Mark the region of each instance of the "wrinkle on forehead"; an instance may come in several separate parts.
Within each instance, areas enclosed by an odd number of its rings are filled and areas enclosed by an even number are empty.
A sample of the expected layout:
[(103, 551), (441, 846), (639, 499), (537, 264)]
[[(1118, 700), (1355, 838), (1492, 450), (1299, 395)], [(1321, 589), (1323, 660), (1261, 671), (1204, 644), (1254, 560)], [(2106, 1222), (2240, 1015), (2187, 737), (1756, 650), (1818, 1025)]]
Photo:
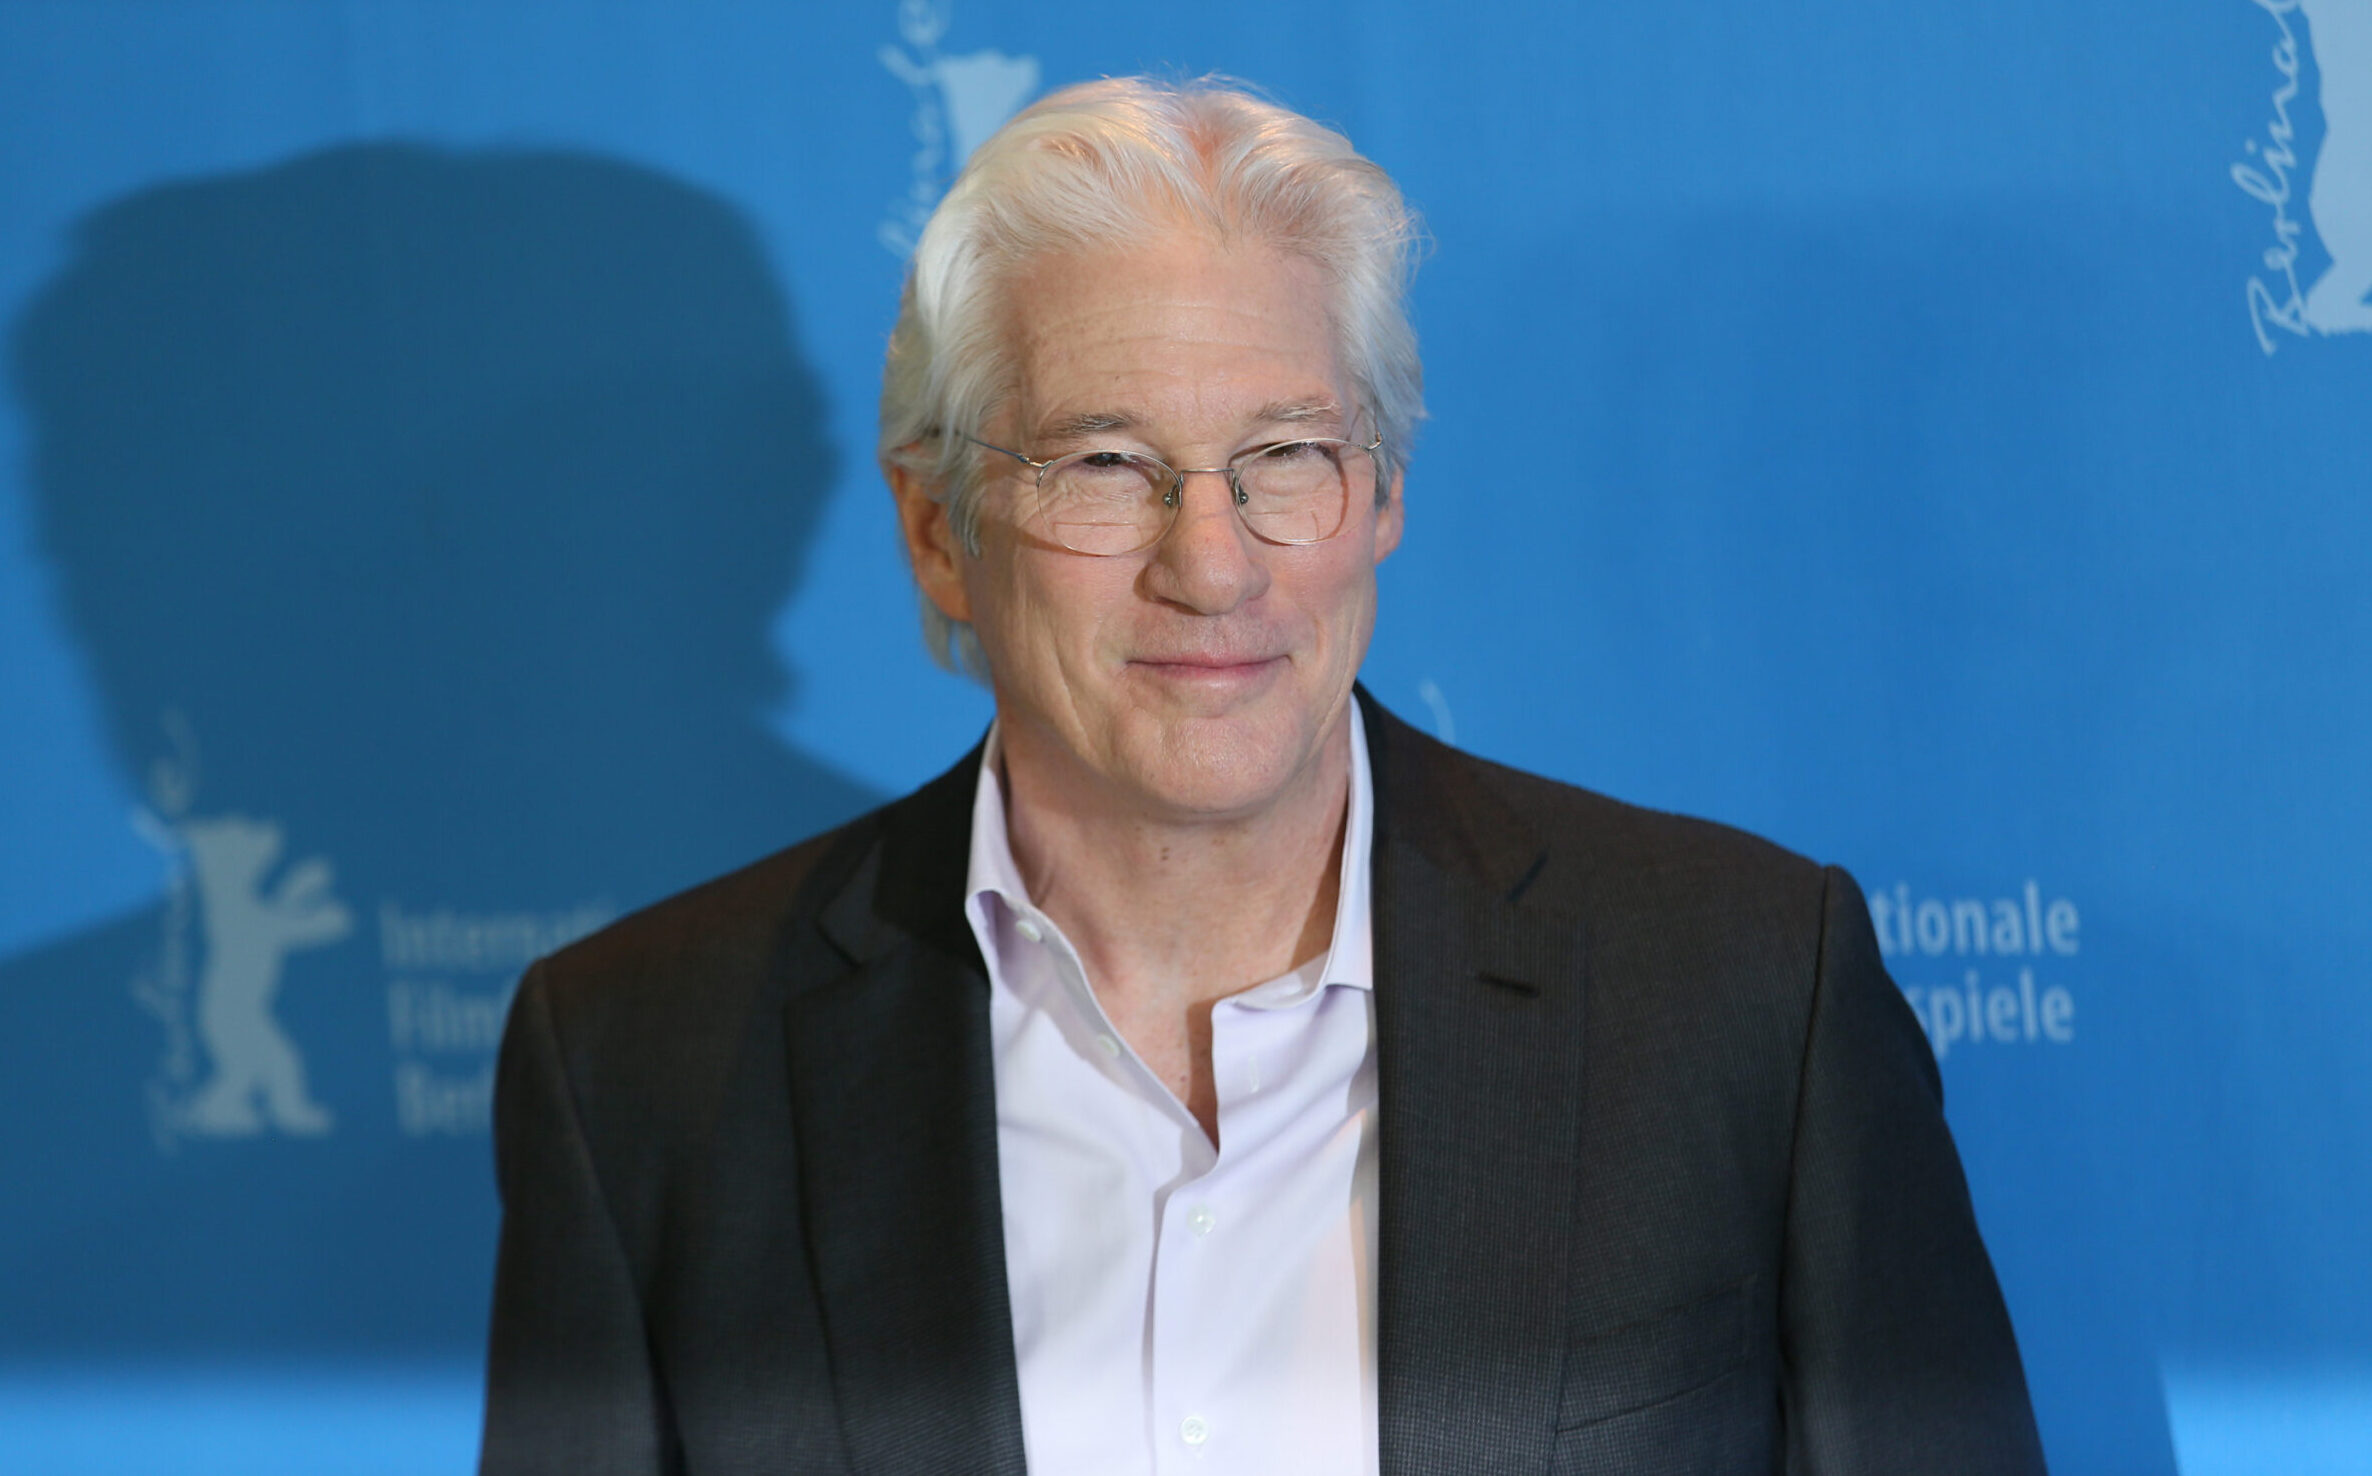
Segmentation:
[[(1323, 269), (1300, 254), (1258, 244), (1221, 245), (1195, 234), (1184, 238), (1039, 257), (1015, 274), (1007, 297), (1014, 380), (999, 421), (1040, 444), (1070, 443), (1096, 436), (1202, 421), (1199, 430), (1344, 423), (1338, 337), (1331, 319), (1331, 286)], [(1227, 404), (1231, 388), (1261, 396), (1254, 404)]]

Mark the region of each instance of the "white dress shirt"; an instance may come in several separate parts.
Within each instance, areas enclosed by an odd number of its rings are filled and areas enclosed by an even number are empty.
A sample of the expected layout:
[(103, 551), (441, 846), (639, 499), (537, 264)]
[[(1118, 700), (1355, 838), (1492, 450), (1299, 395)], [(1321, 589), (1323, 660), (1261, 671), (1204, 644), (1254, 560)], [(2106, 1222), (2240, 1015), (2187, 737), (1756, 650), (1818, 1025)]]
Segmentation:
[(1219, 1148), (1109, 1022), (1068, 939), (1029, 899), (1010, 850), (996, 731), (984, 750), (973, 818), (965, 909), (990, 975), (1002, 1216), (1026, 1454), (1032, 1476), (1116, 1476), (1187, 1472), (1375, 1476), (1376, 1108), (1369, 889), (1372, 794), (1363, 724), (1353, 705), (1347, 818), (1331, 952), (1298, 970), (1217, 1002), (1211, 1017)]

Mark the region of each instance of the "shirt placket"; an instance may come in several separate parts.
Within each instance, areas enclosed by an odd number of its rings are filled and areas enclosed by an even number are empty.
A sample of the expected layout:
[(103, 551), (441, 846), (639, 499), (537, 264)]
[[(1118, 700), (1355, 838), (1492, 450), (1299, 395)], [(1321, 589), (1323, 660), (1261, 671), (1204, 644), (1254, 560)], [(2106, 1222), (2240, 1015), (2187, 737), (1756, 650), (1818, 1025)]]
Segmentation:
[[(1157, 1204), (1157, 1228), (1151, 1312), (1148, 1406), (1155, 1471), (1161, 1473), (1201, 1473), (1233, 1463), (1224, 1458), (1235, 1441), (1226, 1410), (1218, 1406), (1220, 1370), (1212, 1366), (1216, 1351), (1228, 1345), (1216, 1321), (1229, 1315), (1223, 1264), (1232, 1220), (1227, 1153), (1230, 1083), (1219, 1082), (1220, 1154), (1206, 1159), (1202, 1173), (1182, 1178)], [(1224, 1004), (1213, 1013), (1214, 1055), (1218, 1057), (1229, 1010)]]
[[(1206, 1255), (1197, 1254), (1219, 1221), (1211, 1198), (1218, 1178), (1216, 1160), (1196, 1130), (1175, 1175), (1153, 1171), (1151, 1183), (1172, 1182), (1176, 1188), (1155, 1198), (1156, 1223), (1145, 1348), (1145, 1408), (1152, 1469), (1156, 1474), (1208, 1470), (1207, 1458), (1218, 1438), (1217, 1422), (1205, 1407), (1210, 1384), (1209, 1339), (1195, 1324), (1211, 1312), (1213, 1279)], [(1015, 930), (1027, 944), (1039, 949), (1067, 997), (1073, 1015), (1085, 1026), (1096, 1063), (1105, 1075), (1145, 1107), (1190, 1129), (1192, 1120), (1168, 1090), (1122, 1041), (1088, 984), (1075, 950), (1052, 921), (1025, 904), (1016, 908)]]

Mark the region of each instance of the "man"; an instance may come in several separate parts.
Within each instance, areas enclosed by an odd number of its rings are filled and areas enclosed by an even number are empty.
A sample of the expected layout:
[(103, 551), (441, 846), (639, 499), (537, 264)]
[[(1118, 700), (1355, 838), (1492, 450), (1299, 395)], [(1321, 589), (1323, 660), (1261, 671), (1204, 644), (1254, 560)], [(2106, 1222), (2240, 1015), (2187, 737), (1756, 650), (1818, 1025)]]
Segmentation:
[(2042, 1465), (2013, 1341), (1942, 1119), (1932, 1057), (1885, 973), (1852, 882), (1736, 832), (1647, 812), (1462, 756), (1414, 733), (1353, 689), (1375, 612), (1375, 566), (1398, 542), (1419, 375), (1402, 301), (1411, 224), (1391, 182), (1330, 130), (1226, 89), (1110, 80), (1053, 95), (978, 152), (921, 239), (885, 375), (882, 452), (936, 649), (986, 677), (998, 717), (982, 748), (907, 800), (630, 920), (539, 965), (522, 985), (504, 1052), (497, 1128), (506, 1211), (489, 1380), (487, 1470), (978, 1472), (2026, 1472)]

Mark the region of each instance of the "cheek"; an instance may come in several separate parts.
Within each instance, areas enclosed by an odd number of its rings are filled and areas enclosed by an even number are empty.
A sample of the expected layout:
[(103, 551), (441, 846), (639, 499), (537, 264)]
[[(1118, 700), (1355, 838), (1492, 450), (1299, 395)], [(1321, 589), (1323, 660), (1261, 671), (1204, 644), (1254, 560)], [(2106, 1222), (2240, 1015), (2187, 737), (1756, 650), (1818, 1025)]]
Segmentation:
[(982, 557), (966, 567), (966, 588), (972, 597), (976, 629), (991, 660), (1015, 672), (1061, 669), (1067, 682), (1087, 674), (1105, 617), (1116, 599), (1126, 599), (1126, 570), (1105, 568), (1106, 561), (1091, 561), (1024, 548), (984, 546)]
[(1357, 662), (1372, 622), (1376, 598), (1376, 585), (1372, 552), (1363, 543), (1344, 546), (1338, 553), (1330, 547), (1327, 567), (1313, 572), (1310, 614), (1333, 662)]

